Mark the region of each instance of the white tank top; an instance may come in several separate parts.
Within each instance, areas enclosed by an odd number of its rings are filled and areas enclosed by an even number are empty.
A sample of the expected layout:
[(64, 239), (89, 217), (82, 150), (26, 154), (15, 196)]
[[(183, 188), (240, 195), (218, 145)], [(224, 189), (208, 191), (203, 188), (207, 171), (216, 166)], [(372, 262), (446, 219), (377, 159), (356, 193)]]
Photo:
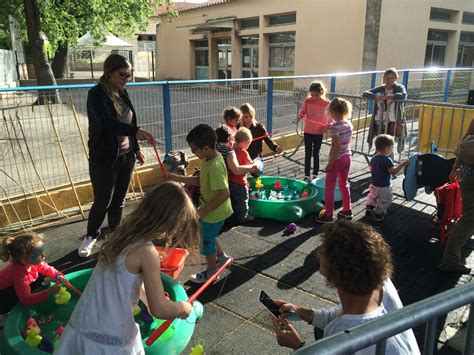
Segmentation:
[[(125, 265), (125, 259), (129, 250), (136, 245), (130, 247), (111, 264), (107, 266), (98, 263), (92, 274), (88, 283), (74, 310), (69, 322), (73, 327), (85, 337), (102, 344), (117, 346), (122, 346), (134, 340), (139, 329), (133, 318), (132, 311), (134, 305), (138, 303), (141, 285), (143, 281), (142, 274), (133, 274), (128, 271)], [(153, 245), (150, 241), (148, 244)]]

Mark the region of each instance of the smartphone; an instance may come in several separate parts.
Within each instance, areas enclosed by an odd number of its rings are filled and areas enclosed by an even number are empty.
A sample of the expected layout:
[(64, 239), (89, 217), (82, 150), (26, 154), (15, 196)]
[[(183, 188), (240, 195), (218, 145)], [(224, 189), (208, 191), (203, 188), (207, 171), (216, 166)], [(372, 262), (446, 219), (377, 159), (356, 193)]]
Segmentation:
[(272, 299), (262, 290), (259, 297), (260, 302), (278, 319), (280, 315), (279, 306), (275, 303), (273, 299)]

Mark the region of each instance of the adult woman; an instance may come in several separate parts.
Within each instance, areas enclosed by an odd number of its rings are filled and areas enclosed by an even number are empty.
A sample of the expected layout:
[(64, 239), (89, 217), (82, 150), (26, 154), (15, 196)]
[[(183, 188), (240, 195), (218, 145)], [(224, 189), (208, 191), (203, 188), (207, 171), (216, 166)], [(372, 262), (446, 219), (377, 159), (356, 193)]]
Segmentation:
[(383, 79), (383, 84), (363, 93), (362, 96), (365, 98), (374, 100), (376, 104), (374, 108), (367, 141), (371, 148), (373, 139), (378, 135), (382, 133), (386, 133), (399, 138), (397, 150), (400, 154), (403, 151), (406, 134), (406, 123), (404, 111), (404, 101), (407, 97), (406, 89), (403, 85), (396, 82), (398, 78), (398, 71), (394, 68), (389, 68), (384, 72)]
[[(465, 260), (462, 256), (462, 250), (474, 232), (474, 164), (469, 164), (462, 160), (462, 156), (458, 155), (454, 165), (450, 174), (451, 183), (458, 179), (461, 187), (462, 205), (462, 216), (451, 229), (446, 244), (442, 261), (438, 268), (443, 271), (469, 274), (472, 270), (465, 265)], [(464, 139), (468, 136), (474, 136), (474, 120), (472, 120)], [(474, 159), (471, 154), (470, 160)]]
[(138, 140), (147, 140), (151, 142), (155, 139), (150, 133), (138, 127), (135, 111), (124, 87), (132, 75), (132, 66), (124, 57), (113, 53), (104, 61), (104, 73), (95, 87), (89, 90), (87, 101), (87, 109), (89, 124), (89, 171), (94, 194), (94, 202), (90, 211), (87, 228), (87, 233), (78, 251), (80, 256), (88, 257), (100, 233), (100, 228), (107, 212), (109, 228), (114, 229), (121, 223), (125, 196), (127, 192), (136, 159), (141, 165), (145, 161), (144, 156), (140, 151)]
[(266, 145), (273, 151), (279, 154), (283, 151), (282, 147), (274, 142), (268, 134), (263, 124), (257, 122), (255, 118), (255, 109), (250, 103), (246, 103), (240, 106), (241, 115), (240, 126), (247, 128), (250, 130), (254, 139), (247, 150), (252, 160), (258, 165), (259, 169), (258, 174), (251, 174), (254, 175), (262, 175), (264, 168), (262, 159), (263, 145), (263, 141), (265, 141)]

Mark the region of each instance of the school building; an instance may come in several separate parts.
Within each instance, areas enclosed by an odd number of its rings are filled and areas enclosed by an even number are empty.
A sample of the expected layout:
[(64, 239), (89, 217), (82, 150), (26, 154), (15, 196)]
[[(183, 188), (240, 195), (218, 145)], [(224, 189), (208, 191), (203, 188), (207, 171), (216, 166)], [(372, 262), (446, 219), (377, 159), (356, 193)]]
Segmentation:
[(474, 58), (474, 1), (469, 0), (252, 0), (213, 0), (197, 4), (179, 3), (179, 17), (171, 21), (161, 12), (156, 19), (156, 80), (218, 79), (315, 74), (380, 70), (394, 66), (398, 68), (417, 68), (434, 66), (449, 67), (472, 67)]

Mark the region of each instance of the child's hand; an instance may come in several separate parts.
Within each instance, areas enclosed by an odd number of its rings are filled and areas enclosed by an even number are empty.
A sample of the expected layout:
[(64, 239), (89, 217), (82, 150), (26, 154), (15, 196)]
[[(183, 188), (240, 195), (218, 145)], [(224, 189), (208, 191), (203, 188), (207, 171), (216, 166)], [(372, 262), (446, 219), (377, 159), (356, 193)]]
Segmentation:
[(55, 294), (59, 292), (61, 288), (61, 285), (52, 285), (54, 286), (50, 286), (47, 290), (48, 295), (50, 295)]
[(280, 306), (279, 310), (281, 314), (281, 317), (285, 319), (288, 317), (288, 313), (290, 312), (294, 312), (297, 313), (297, 311), (298, 307), (296, 305), (280, 300), (275, 300), (275, 303), (279, 306)]
[(139, 164), (139, 165), (143, 165), (145, 162), (145, 158), (144, 154), (140, 151), (138, 151), (136, 155), (136, 158)]
[(201, 208), (198, 208), (197, 212), (200, 218), (204, 218), (210, 213), (203, 207), (199, 207)]
[(191, 304), (187, 302), (180, 302), (180, 303), (182, 307), (182, 311), (178, 314), (177, 318), (184, 319), (185, 319), (190, 315), (193, 310), (193, 308)]
[(284, 319), (280, 321), (273, 317), (274, 316), (269, 316), (269, 317), (273, 324), (278, 344), (285, 347), (291, 348), (296, 350), (304, 344), (304, 341), (298, 333), (290, 323)]
[(56, 279), (55, 278), (56, 283), (63, 284), (68, 283), (68, 280), (63, 276), (65, 275), (58, 275)]
[(402, 166), (404, 167), (408, 167), (409, 165), (409, 160), (406, 160), (402, 162)]
[(259, 168), (257, 164), (253, 164), (253, 165), (250, 171), (252, 173), (254, 173), (258, 172)]

